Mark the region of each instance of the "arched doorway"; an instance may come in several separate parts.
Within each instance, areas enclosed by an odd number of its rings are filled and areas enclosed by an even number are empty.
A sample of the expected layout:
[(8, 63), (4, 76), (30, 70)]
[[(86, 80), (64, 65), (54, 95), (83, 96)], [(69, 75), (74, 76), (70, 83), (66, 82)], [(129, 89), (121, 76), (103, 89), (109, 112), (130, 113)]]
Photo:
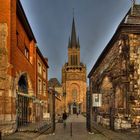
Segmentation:
[(76, 114), (78, 112), (79, 114), (82, 110), (82, 103), (79, 101), (81, 101), (80, 98), (81, 100), (80, 91), (80, 86), (76, 83), (72, 83), (70, 86), (67, 98), (67, 107), (69, 114)]
[(28, 124), (29, 120), (29, 116), (31, 111), (30, 112), (30, 108), (28, 108), (29, 104), (29, 99), (27, 95), (28, 95), (28, 85), (27, 78), (27, 74), (24, 74), (20, 76), (18, 83), (18, 92), (17, 97), (18, 95), (17, 99), (18, 97), (18, 104), (17, 102), (18, 108), (18, 112), (17, 116), (18, 122), (18, 127)]
[(75, 102), (74, 102), (72, 106), (73, 114), (76, 114), (77, 112), (77, 106)]
[(72, 90), (72, 102), (73, 100), (72, 104), (72, 108), (71, 111), (72, 109), (72, 114), (76, 114), (77, 112), (77, 102), (76, 104), (77, 100), (77, 95), (78, 97), (77, 92), (77, 90), (75, 86)]

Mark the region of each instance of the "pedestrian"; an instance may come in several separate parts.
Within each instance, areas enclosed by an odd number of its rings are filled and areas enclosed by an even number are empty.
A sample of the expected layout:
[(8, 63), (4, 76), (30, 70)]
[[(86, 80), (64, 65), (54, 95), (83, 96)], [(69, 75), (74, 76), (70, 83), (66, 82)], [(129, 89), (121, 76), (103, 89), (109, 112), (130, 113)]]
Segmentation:
[(63, 121), (64, 127), (65, 129), (66, 125), (67, 114), (65, 110), (62, 117)]
[(79, 114), (77, 111), (77, 119)]

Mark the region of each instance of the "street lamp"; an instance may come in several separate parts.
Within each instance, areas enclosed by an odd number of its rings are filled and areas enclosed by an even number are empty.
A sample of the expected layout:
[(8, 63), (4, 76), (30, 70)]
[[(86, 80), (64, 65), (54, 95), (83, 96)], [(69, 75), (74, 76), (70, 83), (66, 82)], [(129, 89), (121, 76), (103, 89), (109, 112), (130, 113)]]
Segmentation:
[(64, 109), (66, 112), (66, 92), (63, 93), (64, 101)]
[(52, 133), (56, 132), (55, 131), (55, 91), (54, 87), (49, 87), (50, 99), (51, 105), (50, 108), (51, 106), (50, 112), (51, 110), (51, 121)]

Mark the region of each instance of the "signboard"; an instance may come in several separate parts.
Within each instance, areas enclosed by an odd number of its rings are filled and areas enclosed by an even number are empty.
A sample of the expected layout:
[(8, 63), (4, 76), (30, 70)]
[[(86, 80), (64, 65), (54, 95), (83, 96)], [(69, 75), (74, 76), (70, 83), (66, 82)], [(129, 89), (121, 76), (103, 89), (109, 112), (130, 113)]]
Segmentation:
[(101, 107), (102, 101), (102, 94), (96, 94), (98, 93), (94, 94), (96, 93), (92, 94), (92, 99), (93, 107)]
[(43, 113), (43, 118), (46, 119), (50, 119), (50, 113)]

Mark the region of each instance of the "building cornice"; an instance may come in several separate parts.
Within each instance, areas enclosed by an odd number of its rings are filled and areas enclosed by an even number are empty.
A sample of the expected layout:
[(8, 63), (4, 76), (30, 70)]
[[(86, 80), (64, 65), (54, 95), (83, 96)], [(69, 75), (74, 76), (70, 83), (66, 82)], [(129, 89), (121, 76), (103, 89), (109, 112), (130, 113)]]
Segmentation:
[(25, 13), (20, 1), (21, 0), (17, 0), (17, 4), (16, 2), (17, 8), (16, 13), (22, 24), (30, 40), (34, 40), (36, 44), (36, 42), (37, 42), (31, 28)]

